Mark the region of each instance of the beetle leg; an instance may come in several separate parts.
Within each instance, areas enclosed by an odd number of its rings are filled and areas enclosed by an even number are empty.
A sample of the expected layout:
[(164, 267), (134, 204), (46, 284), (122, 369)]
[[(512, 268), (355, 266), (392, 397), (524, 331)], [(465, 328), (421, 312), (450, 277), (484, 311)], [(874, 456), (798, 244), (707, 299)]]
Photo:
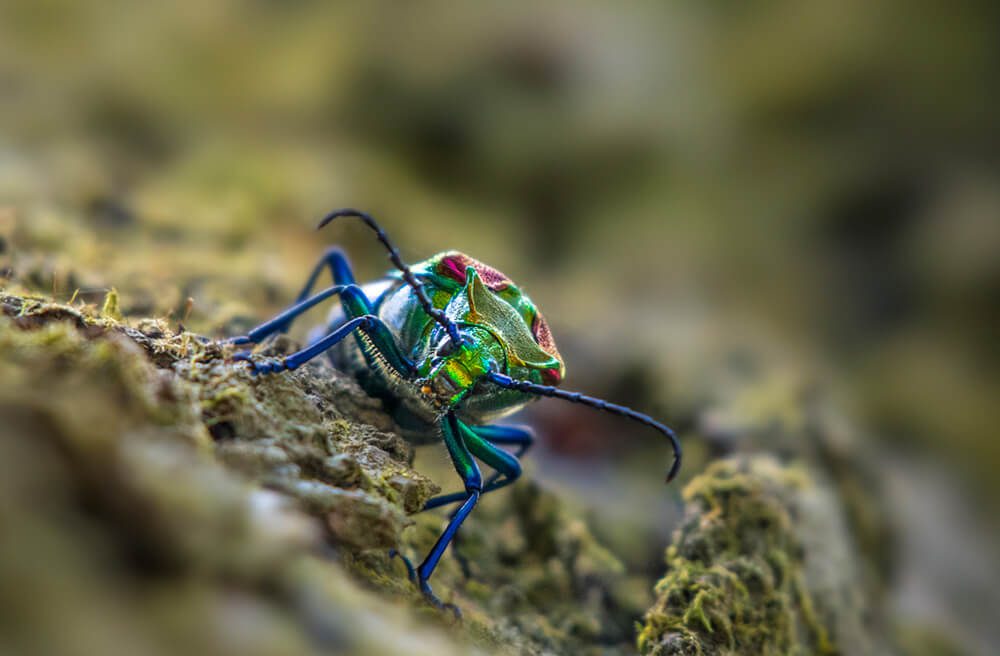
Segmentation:
[[(528, 427), (493, 425), (470, 427), (462, 424), (463, 429), (472, 435), (466, 439), (475, 456), (496, 470), (484, 483), (483, 494), (509, 485), (520, 476), (521, 468), (518, 460), (534, 442), (534, 432)], [(422, 510), (428, 510), (464, 500), (464, 493), (453, 493), (436, 497), (428, 500)], [(515, 445), (519, 447), (513, 455), (495, 447), (494, 444)]]
[(461, 525), (477, 503), (482, 492), (482, 479), (480, 471), (464, 438), (463, 426), (450, 411), (441, 422), (443, 439), (457, 473), (462, 479), (466, 489), (464, 502), (450, 520), (447, 526), (424, 560), (416, 569), (417, 581), (422, 592), (429, 602), (440, 608), (451, 608), (457, 617), (461, 615), (456, 607), (444, 604), (434, 593), (428, 581), (435, 569), (441, 557)]
[(325, 268), (329, 268), (333, 282), (337, 285), (347, 285), (356, 283), (352, 269), (347, 257), (339, 247), (330, 247), (315, 266), (304, 287), (297, 298), (297, 303), (306, 299)]
[(259, 343), (267, 337), (277, 332), (286, 332), (294, 319), (321, 302), (344, 291), (346, 287), (342, 285), (336, 285), (310, 297), (300, 300), (294, 305), (270, 320), (258, 326), (245, 335), (228, 339), (226, 343), (237, 345), (242, 345), (254, 343)]
[[(276, 332), (284, 334), (289, 330), (293, 321), (301, 314), (323, 299), (318, 300), (305, 307), (305, 303), (314, 299), (320, 294), (310, 297), (311, 292), (325, 268), (329, 268), (334, 286), (340, 288), (356, 284), (355, 278), (351, 266), (347, 257), (339, 247), (331, 247), (324, 254), (314, 268), (292, 307), (271, 321), (254, 330), (259, 332), (267, 326), (267, 332), (258, 335), (258, 339), (253, 339), (253, 333), (247, 336), (251, 342), (257, 343), (265, 337)], [(242, 344), (249, 343), (245, 341), (233, 341), (233, 343)], [(294, 311), (301, 307), (301, 311)], [(238, 340), (245, 338), (234, 338)]]
[[(505, 426), (496, 425), (492, 426), (471, 427), (460, 422), (463, 438), (470, 450), (479, 460), (493, 468), (495, 472), (484, 484), (482, 494), (504, 487), (514, 482), (521, 475), (522, 469), (518, 459), (534, 441), (534, 432), (525, 427)], [(472, 578), (470, 563), (459, 550), (461, 535), (456, 535), (453, 541), (452, 553), (459, 564), (466, 579)], [(462, 500), (461, 493), (453, 495), (444, 495), (428, 501), (423, 510)], [(496, 443), (520, 445), (517, 452), (513, 455), (495, 446)], [(460, 508), (449, 514), (449, 519), (454, 519)]]
[(248, 362), (251, 366), (254, 374), (267, 374), (293, 370), (329, 349), (349, 335), (356, 329), (369, 329), (380, 322), (378, 318), (368, 315), (352, 319), (333, 332), (306, 348), (281, 359), (258, 362), (254, 361), (250, 353), (246, 352), (239, 353), (233, 356), (234, 360)]
[[(287, 332), (296, 318), (323, 300), (342, 291), (347, 285), (355, 285), (355, 278), (347, 257), (339, 247), (331, 247), (324, 254), (314, 268), (292, 307), (286, 310), (273, 319), (259, 326), (246, 335), (226, 340), (230, 343), (239, 345), (259, 342), (271, 334)], [(334, 286), (310, 297), (311, 292), (325, 268), (330, 270)]]
[[(411, 361), (402, 354), (391, 332), (380, 319), (372, 325), (363, 329), (367, 341), (358, 335), (358, 344), (372, 370), (388, 365), (393, 374), (405, 379), (413, 378), (416, 372), (415, 367)], [(362, 316), (375, 316), (375, 310), (371, 302), (360, 287), (353, 285), (347, 285), (341, 295), (341, 301), (347, 318)]]
[(519, 459), (535, 442), (535, 433), (529, 426), (489, 425), (482, 426), (469, 426), (470, 430), (483, 439), (495, 445), (515, 445), (519, 447), (514, 454)]

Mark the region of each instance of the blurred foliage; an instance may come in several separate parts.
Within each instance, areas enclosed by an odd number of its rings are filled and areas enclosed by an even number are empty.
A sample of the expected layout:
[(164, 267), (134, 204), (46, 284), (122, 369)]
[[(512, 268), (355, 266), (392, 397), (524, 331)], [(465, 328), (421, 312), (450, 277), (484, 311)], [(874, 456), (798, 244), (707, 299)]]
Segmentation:
[[(363, 278), (380, 274), (386, 261), (367, 233), (343, 226), (317, 236), (308, 229), (326, 209), (351, 204), (376, 212), (411, 261), (454, 247), (499, 267), (528, 289), (549, 320), (568, 362), (569, 385), (667, 417), (686, 433), (689, 460), (684, 476), (696, 475), (707, 459), (733, 449), (711, 409), (742, 388), (738, 380), (747, 370), (794, 371), (831, 389), (872, 436), (863, 456), (893, 488), (905, 490), (927, 462), (973, 517), (944, 508), (926, 518), (970, 553), (996, 550), (1000, 411), (1000, 316), (1000, 126), (994, 118), (1000, 97), (1000, 6), (983, 0), (702, 3), (607, 2), (360, 4), (252, 0), (133, 5), (113, 1), (11, 0), (0, 6), (0, 274), (61, 298), (95, 303), (116, 286), (124, 313), (158, 315), (208, 333), (234, 332), (287, 303), (326, 242), (344, 243)], [(666, 450), (642, 430), (550, 405), (533, 419), (551, 439), (538, 467), (595, 510), (595, 529), (630, 562), (658, 576), (658, 544), (677, 511), (656, 485)], [(994, 599), (1000, 576), (992, 570), (934, 601), (939, 588), (918, 576), (902, 609), (982, 646), (996, 630), (975, 599)], [(933, 549), (899, 567), (928, 572), (950, 559)], [(740, 397), (752, 408), (772, 402), (755, 387)], [(629, 529), (602, 520), (611, 510)]]

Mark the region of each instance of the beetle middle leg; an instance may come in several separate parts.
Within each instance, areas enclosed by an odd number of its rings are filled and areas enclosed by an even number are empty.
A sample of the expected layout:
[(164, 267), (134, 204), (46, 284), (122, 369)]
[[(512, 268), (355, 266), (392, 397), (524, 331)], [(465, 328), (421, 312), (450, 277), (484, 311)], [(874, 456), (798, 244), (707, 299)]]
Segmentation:
[(307, 298), (324, 270), (328, 268), (331, 274), (332, 280), (335, 285), (351, 285), (356, 283), (352, 268), (346, 254), (338, 247), (329, 247), (314, 268), (296, 300), (297, 304)]
[(255, 344), (259, 343), (272, 334), (280, 332), (286, 332), (294, 319), (311, 309), (316, 305), (333, 296), (342, 293), (347, 287), (343, 285), (335, 285), (317, 294), (300, 300), (294, 305), (270, 320), (249, 331), (247, 335), (231, 338), (226, 342), (235, 345)]

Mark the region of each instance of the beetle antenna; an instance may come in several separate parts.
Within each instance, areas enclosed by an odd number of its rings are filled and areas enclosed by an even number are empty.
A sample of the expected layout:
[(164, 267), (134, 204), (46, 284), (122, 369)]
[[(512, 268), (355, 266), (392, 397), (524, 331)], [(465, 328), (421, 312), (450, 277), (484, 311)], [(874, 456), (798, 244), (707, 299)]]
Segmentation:
[(402, 260), (398, 250), (389, 239), (385, 232), (370, 214), (351, 208), (342, 208), (334, 211), (325, 216), (319, 224), (317, 230), (321, 229), (337, 218), (347, 216), (359, 218), (376, 233), (376, 237), (388, 251), (389, 257), (392, 263), (402, 274), (403, 279), (414, 291), (425, 312), (446, 329), (451, 340), (457, 345), (462, 343), (464, 339), (457, 325), (440, 310), (434, 307), (422, 284)]
[(489, 374), (489, 380), (498, 386), (539, 396), (557, 398), (584, 405), (616, 415), (629, 418), (651, 427), (662, 433), (670, 440), (674, 456), (674, 460), (666, 476), (666, 482), (669, 483), (676, 475), (681, 465), (682, 451), (678, 438), (672, 429), (646, 415), (626, 407), (615, 404), (579, 393), (566, 391), (550, 386), (536, 384), (531, 382), (512, 378), (503, 374), (494, 372)]

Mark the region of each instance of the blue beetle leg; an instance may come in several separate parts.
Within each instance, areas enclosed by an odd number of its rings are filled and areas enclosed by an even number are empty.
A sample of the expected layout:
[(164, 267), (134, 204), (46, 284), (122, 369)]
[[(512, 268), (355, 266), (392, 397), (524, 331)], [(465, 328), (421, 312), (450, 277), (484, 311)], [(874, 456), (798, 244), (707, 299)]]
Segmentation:
[(336, 285), (304, 300), (300, 299), (297, 303), (270, 320), (258, 326), (245, 335), (226, 340), (227, 344), (242, 345), (260, 342), (272, 334), (279, 332), (286, 332), (294, 319), (328, 298), (341, 293), (346, 287), (342, 285)]
[(409, 558), (395, 549), (389, 550), (389, 558), (392, 559), (398, 557), (404, 564), (407, 570), (408, 579), (409, 579), (411, 583), (416, 583), (416, 571)]
[(304, 287), (297, 298), (297, 303), (307, 298), (325, 268), (329, 267), (334, 285), (349, 285), (357, 283), (347, 257), (339, 247), (331, 247), (324, 254), (313, 270)]
[[(450, 411), (441, 422), (442, 436), (456, 471), (463, 480), (466, 490), (466, 500), (450, 520), (446, 528), (424, 560), (416, 570), (419, 586), (427, 600), (439, 608), (448, 607), (436, 597), (428, 581), (441, 557), (463, 522), (478, 502), (482, 489), (482, 479), (479, 469), (463, 437), (462, 425)], [(460, 617), (458, 609), (453, 606), (449, 607)]]
[(276, 373), (288, 370), (293, 370), (337, 344), (356, 329), (362, 329), (369, 328), (379, 322), (378, 318), (368, 315), (352, 319), (336, 330), (314, 344), (289, 356), (276, 360), (257, 362), (253, 360), (251, 354), (247, 352), (239, 353), (232, 358), (238, 361), (245, 361), (251, 364), (254, 375)]
[[(324, 298), (339, 293), (349, 320), (337, 327), (337, 329), (310, 343), (308, 347), (283, 359), (266, 363), (256, 363), (246, 354), (240, 354), (233, 359), (252, 362), (256, 374), (274, 373), (294, 369), (331, 348), (356, 329), (366, 333), (373, 347), (378, 351), (381, 358), (378, 363), (359, 338), (359, 344), (371, 366), (387, 365), (403, 378), (409, 378), (414, 370), (412, 363), (400, 352), (390, 331), (379, 318), (373, 315), (373, 308), (361, 288), (355, 285), (334, 286), (299, 305), (320, 303)], [(285, 320), (280, 315), (272, 321), (262, 325), (262, 329), (269, 324), (280, 323)], [(293, 312), (294, 307), (285, 313)]]
[[(488, 425), (465, 427), (478, 437), (493, 444), (510, 445), (518, 445), (517, 449), (513, 455), (514, 459), (520, 458), (533, 444), (535, 440), (535, 434), (530, 428), (523, 426)], [(474, 452), (476, 456), (496, 470), (485, 482), (483, 488), (483, 494), (509, 485), (520, 473), (520, 466), (517, 462), (517, 474), (511, 476), (509, 472), (513, 471), (513, 467), (504, 468)], [(429, 500), (420, 511), (428, 510), (464, 500), (466, 496), (464, 493), (453, 493), (435, 497)], [(498, 480), (502, 475), (506, 475), (505, 479), (498, 484)], [(494, 461), (502, 461), (502, 456), (497, 456)], [(496, 449), (494, 450), (507, 456), (511, 455)]]
[[(341, 292), (346, 287), (355, 285), (355, 278), (346, 255), (337, 247), (331, 247), (317, 263), (292, 307), (286, 310), (271, 320), (259, 326), (246, 335), (229, 339), (226, 343), (241, 345), (260, 342), (268, 336), (275, 333), (286, 333), (296, 318), (327, 298)], [(309, 296), (323, 270), (329, 267), (335, 285), (311, 297)], [(360, 314), (372, 314), (372, 312), (363, 312)]]
[(517, 452), (518, 458), (534, 444), (535, 434), (531, 427), (520, 425), (515, 426), (494, 424), (495, 425), (469, 426), (470, 430), (491, 443), (499, 445), (517, 445), (521, 447)]
[[(475, 434), (493, 444), (498, 445), (514, 445), (518, 447), (514, 453), (514, 458), (521, 458), (535, 442), (535, 432), (527, 426), (486, 425), (469, 427)], [(489, 479), (484, 486), (484, 492), (490, 487), (504, 473), (498, 469)]]
[[(514, 482), (522, 474), (522, 468), (517, 457), (497, 447), (476, 430), (463, 425), (463, 438), (473, 455), (497, 471), (484, 485), (483, 493), (504, 487)], [(527, 433), (528, 445), (533, 441), (533, 436)], [(498, 480), (501, 475), (504, 479)]]
[[(484, 485), (482, 494), (510, 485), (521, 476), (522, 468), (517, 457), (499, 448), (485, 438), (484, 433), (491, 435), (498, 439), (521, 445), (520, 453), (533, 442), (533, 433), (514, 427), (495, 426), (490, 428), (496, 430), (482, 430), (460, 423), (463, 440), (473, 455), (485, 464), (493, 468), (495, 472)], [(460, 536), (455, 535), (452, 551), (462, 570), (464, 576), (468, 579), (472, 576), (470, 564), (460, 550)], [(450, 519), (454, 518), (460, 509), (451, 514)]]

